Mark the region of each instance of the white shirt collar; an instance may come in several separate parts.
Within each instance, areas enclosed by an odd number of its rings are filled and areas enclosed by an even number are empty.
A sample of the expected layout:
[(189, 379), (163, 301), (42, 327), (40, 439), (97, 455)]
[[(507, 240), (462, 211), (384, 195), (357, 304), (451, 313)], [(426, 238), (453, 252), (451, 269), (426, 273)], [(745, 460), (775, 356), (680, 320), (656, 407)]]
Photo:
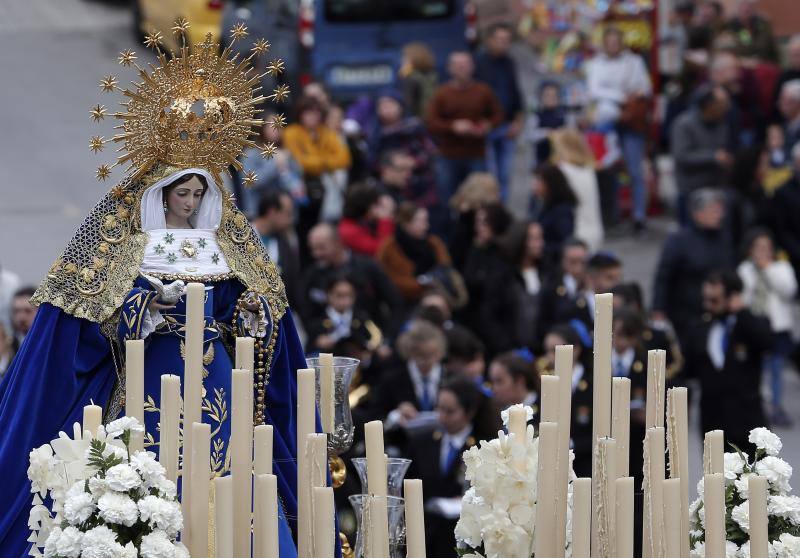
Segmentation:
[(472, 432), (472, 426), (469, 425), (457, 433), (452, 435), (445, 432), (443, 432), (442, 443), (442, 447), (448, 449), (452, 447), (462, 448), (465, 444), (467, 439)]
[(538, 400), (538, 394), (535, 392), (529, 392), (523, 402), (523, 405), (530, 406), (534, 405)]
[(570, 296), (574, 296), (576, 294), (578, 285), (577, 286), (577, 281), (572, 275), (565, 273), (563, 276), (563, 284), (567, 292)]
[(616, 375), (616, 372), (621, 363), (622, 368), (625, 372), (625, 377), (630, 376), (630, 369), (633, 363), (635, 356), (635, 350), (629, 347), (626, 351), (620, 354), (615, 351), (612, 351), (612, 374)]
[(574, 365), (572, 377), (572, 392), (574, 393), (584, 375), (585, 370), (583, 365), (579, 362)]

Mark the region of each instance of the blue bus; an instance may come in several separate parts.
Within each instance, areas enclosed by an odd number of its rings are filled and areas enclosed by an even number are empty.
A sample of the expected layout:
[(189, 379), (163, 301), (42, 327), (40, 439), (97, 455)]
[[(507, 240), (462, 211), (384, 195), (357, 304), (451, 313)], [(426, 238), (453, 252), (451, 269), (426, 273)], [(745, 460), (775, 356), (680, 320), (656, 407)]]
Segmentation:
[[(467, 48), (476, 33), (475, 10), (469, 0), (298, 0), (230, 0), (226, 2), (223, 30), (240, 21), (248, 25), (252, 37), (263, 36), (277, 47), (272, 55), (284, 57), (293, 82), (320, 81), (338, 99), (351, 99), (359, 95), (372, 93), (395, 84), (401, 61), (401, 49), (409, 42), (422, 41), (434, 52), (440, 72), (444, 69), (447, 57), (451, 51)], [(294, 27), (289, 35), (292, 20)]]

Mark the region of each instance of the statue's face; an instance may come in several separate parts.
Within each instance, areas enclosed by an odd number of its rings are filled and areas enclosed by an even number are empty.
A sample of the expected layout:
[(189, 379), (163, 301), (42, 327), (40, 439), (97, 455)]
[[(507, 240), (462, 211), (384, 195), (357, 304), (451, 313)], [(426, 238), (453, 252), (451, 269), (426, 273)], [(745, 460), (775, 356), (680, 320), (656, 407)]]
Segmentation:
[(182, 220), (188, 220), (200, 205), (204, 191), (204, 187), (200, 179), (195, 176), (189, 180), (174, 187), (169, 189), (165, 200), (167, 208), (166, 215), (167, 220), (170, 221), (170, 216)]

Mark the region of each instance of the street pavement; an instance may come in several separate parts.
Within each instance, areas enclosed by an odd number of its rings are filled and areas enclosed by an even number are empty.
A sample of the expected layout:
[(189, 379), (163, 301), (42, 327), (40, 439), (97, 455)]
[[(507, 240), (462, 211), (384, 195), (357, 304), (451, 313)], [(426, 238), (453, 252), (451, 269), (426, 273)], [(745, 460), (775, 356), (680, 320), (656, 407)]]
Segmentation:
[[(19, 274), (25, 283), (38, 283), (91, 206), (122, 176), (117, 170), (106, 183), (98, 183), (93, 176), (97, 165), (113, 161), (113, 147), (96, 156), (89, 151), (88, 140), (93, 135), (113, 136), (113, 118), (96, 125), (89, 117), (89, 108), (99, 102), (116, 111), (119, 94), (102, 94), (97, 84), (104, 75), (114, 73), (123, 84), (134, 78), (133, 72), (116, 64), (118, 52), (131, 47), (147, 60), (144, 47), (134, 44), (127, 4), (76, 0), (3, 0), (0, 4), (0, 68), (3, 86), (0, 90), (0, 129), (4, 135), (0, 156), (0, 265)], [(668, 220), (658, 220), (640, 237), (619, 236), (608, 240), (606, 247), (624, 259), (626, 280), (637, 280), (649, 291), (661, 243), (672, 225)], [(783, 437), (785, 459), (800, 467), (800, 376), (788, 370), (786, 404), (798, 427), (776, 432)], [(526, 212), (529, 188), (527, 147), (520, 145), (509, 204), (518, 216)], [(692, 429), (692, 472), (699, 476), (701, 444), (696, 425)], [(524, 83), (535, 83), (531, 76), (524, 76)]]

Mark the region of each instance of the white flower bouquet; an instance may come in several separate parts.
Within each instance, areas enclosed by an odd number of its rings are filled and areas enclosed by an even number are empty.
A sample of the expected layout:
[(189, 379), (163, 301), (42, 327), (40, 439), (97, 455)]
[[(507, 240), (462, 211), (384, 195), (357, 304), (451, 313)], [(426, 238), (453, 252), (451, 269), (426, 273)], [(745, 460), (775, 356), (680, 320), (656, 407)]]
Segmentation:
[[(526, 444), (515, 443), (514, 435), (508, 435), (500, 431), (497, 438), (472, 447), (464, 455), (466, 470), (465, 478), (470, 482), (470, 487), (463, 497), (461, 515), (455, 529), (458, 553), (463, 558), (530, 558), (534, 552), (536, 503), (537, 499), (538, 438), (533, 438), (533, 429), (529, 426)], [(572, 480), (575, 476), (572, 470), (573, 454), (570, 450), (569, 460), (570, 464), (566, 540), (566, 556), (571, 557)], [(503, 411), (503, 421), (507, 424), (508, 413)]]
[[(33, 545), (29, 555), (49, 558), (189, 558), (188, 550), (175, 540), (183, 525), (183, 518), (174, 483), (166, 478), (165, 471), (152, 452), (138, 451), (131, 454), (129, 448), (131, 433), (145, 430), (135, 418), (124, 417), (98, 429), (96, 437), (84, 437), (76, 423), (75, 436), (72, 440), (62, 432), (58, 439), (31, 451), (28, 476), (32, 484), (33, 504), (29, 518)], [(41, 499), (49, 496), (53, 504), (48, 508)]]
[[(750, 431), (749, 440), (757, 449), (752, 462), (744, 452), (734, 447), (736, 451), (724, 454), (724, 461), (726, 517), (726, 558), (750, 558), (748, 479), (753, 474), (765, 477), (768, 483), (768, 535), (770, 543), (769, 558), (800, 558), (800, 497), (791, 495), (790, 480), (793, 468), (778, 456), (782, 446), (780, 438), (766, 428), (757, 428)], [(697, 487), (698, 497), (689, 507), (692, 549), (691, 558), (705, 558), (705, 511), (703, 505), (704, 486), (702, 478)]]

